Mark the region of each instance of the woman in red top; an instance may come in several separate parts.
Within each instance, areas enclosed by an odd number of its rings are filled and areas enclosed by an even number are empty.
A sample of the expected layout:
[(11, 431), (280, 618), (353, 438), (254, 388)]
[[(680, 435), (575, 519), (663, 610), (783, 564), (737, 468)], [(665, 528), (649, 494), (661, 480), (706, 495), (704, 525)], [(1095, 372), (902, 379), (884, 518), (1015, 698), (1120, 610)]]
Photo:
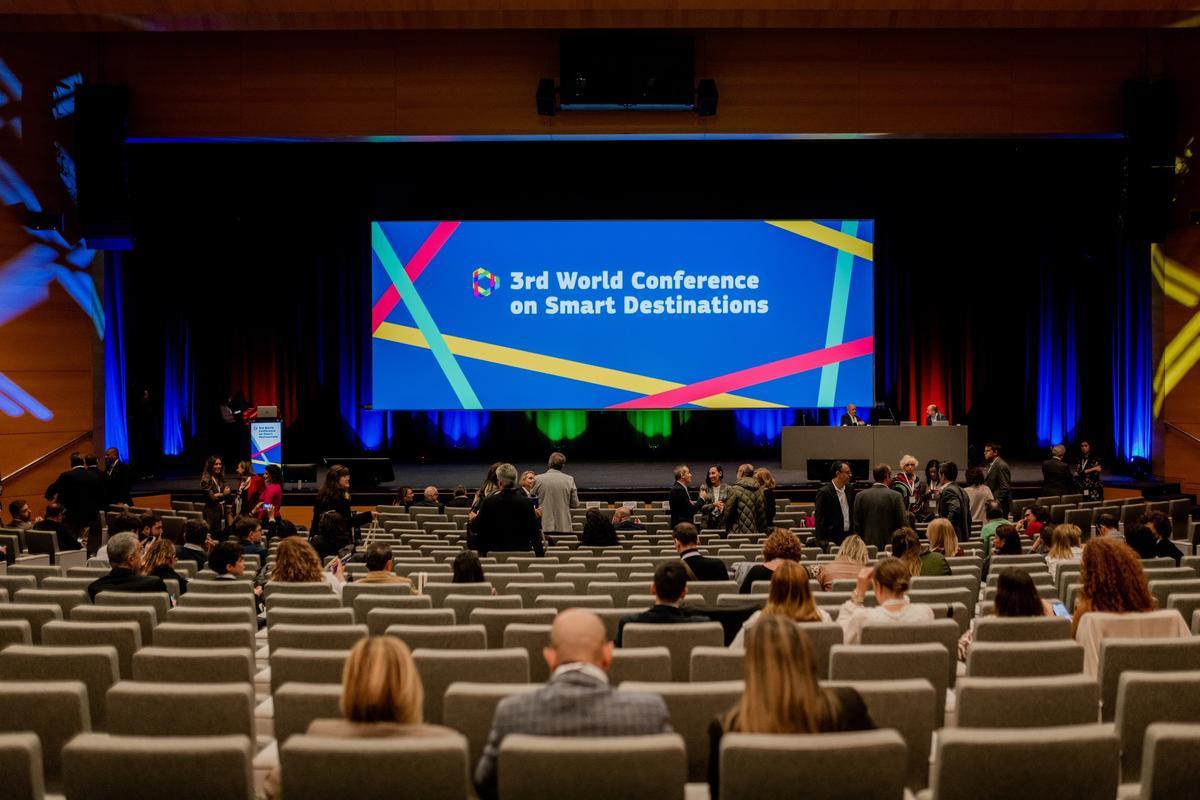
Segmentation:
[(1047, 509), (1039, 505), (1028, 506), (1024, 511), (1022, 519), (1016, 525), (1017, 529), (1024, 535), (1034, 539), (1038, 538), (1043, 526), (1049, 522), (1049, 515)]
[(264, 481), (262, 477), (256, 474), (250, 461), (240, 461), (235, 472), (239, 481), (237, 489), (235, 516), (239, 516), (250, 512), (261, 501), (264, 488)]
[(271, 521), (280, 519), (280, 508), (283, 496), (282, 491), (283, 476), (279, 465), (268, 464), (264, 473), (265, 485), (259, 502), (252, 512), (264, 525), (268, 525)]

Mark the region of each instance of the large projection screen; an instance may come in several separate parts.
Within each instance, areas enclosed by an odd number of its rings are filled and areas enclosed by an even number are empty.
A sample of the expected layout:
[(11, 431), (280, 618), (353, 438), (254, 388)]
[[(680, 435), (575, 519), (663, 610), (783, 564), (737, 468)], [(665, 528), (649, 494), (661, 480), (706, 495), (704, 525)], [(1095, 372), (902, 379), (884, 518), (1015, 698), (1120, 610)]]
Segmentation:
[(376, 221), (371, 223), (373, 408), (406, 410), (515, 409), (821, 408), (873, 402), (873, 220), (523, 220), (519, 221)]

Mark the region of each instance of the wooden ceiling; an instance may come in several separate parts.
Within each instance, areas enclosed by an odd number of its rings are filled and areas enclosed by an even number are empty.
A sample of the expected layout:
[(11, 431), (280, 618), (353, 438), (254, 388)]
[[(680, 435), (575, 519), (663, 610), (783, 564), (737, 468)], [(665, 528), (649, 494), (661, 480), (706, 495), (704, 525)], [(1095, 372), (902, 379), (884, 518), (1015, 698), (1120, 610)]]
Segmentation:
[(5, 0), (0, 5), (0, 30), (29, 32), (112, 31), (492, 29), (661, 28), (1086, 29), (1143, 29), (1200, 26), (1200, 3), (1195, 0), (593, 0), (584, 3), (577, 0)]

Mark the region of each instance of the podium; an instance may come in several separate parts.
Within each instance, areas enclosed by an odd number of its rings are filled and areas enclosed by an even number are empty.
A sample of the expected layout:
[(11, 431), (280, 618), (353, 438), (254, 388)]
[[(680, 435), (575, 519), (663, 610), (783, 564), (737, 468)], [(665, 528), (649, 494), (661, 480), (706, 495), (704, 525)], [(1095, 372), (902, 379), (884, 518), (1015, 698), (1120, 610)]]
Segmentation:
[[(809, 460), (831, 461), (838, 459), (848, 461), (867, 461), (871, 464), (886, 463), (896, 472), (901, 457), (908, 453), (917, 458), (922, 471), (929, 459), (936, 459), (940, 462), (953, 461), (959, 466), (960, 475), (967, 468), (968, 428), (964, 426), (890, 426), (831, 427), (827, 426), (789, 426), (782, 429), (781, 463), (784, 470), (806, 471)], [(808, 475), (809, 480), (827, 480), (829, 475)]]

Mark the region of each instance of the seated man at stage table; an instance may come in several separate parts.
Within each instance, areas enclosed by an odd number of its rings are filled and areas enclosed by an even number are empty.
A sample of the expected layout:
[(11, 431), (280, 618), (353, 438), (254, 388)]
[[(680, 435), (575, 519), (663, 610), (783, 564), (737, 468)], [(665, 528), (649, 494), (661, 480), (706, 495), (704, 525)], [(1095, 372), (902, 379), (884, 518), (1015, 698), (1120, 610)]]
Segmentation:
[(543, 541), (533, 504), (517, 487), (518, 470), (511, 464), (505, 463), (497, 467), (496, 473), (499, 489), (484, 499), (478, 512), (470, 515), (471, 540), (481, 556), (485, 556), (492, 551), (534, 551), (539, 558), (544, 555)]
[(831, 544), (840, 544), (851, 531), (852, 521), (851, 510), (854, 500), (854, 492), (848, 487), (853, 477), (848, 462), (840, 461), (833, 463), (831, 481), (820, 488), (815, 496), (815, 523), (814, 534), (823, 549), (828, 550)]
[(930, 425), (935, 422), (948, 421), (948, 417), (938, 409), (937, 405), (931, 404), (927, 407), (926, 425)]
[(861, 426), (866, 424), (863, 420), (857, 417), (857, 408), (855, 404), (848, 404), (846, 412), (841, 417), (840, 422), (840, 426)]

